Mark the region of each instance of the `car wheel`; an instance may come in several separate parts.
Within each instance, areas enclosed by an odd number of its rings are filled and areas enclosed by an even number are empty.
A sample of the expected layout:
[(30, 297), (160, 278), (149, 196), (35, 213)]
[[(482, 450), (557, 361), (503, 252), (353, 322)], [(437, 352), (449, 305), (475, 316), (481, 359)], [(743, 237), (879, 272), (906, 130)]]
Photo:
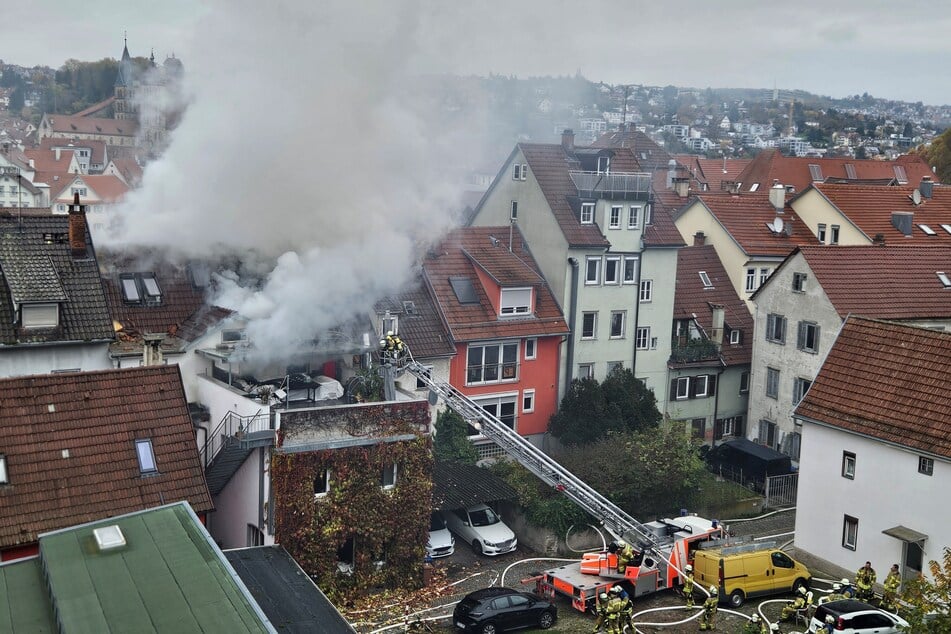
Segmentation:
[(482, 625), (481, 629), (479, 630), (481, 634), (496, 634), (497, 629), (494, 623), (489, 622)]
[(801, 578), (797, 578), (792, 587), (792, 591), (795, 595), (799, 593), (800, 588), (804, 588), (808, 589), (808, 585), (805, 580)]
[(480, 555), (484, 555), (483, 549), (481, 543), (477, 540), (473, 540), (472, 545), (472, 549), (475, 554)]
[(740, 590), (734, 590), (729, 596), (728, 602), (731, 607), (736, 608), (742, 606), (745, 600), (745, 594)]
[(553, 625), (554, 621), (554, 616), (551, 612), (546, 610), (547, 611), (542, 612), (538, 620), (538, 627), (541, 629), (548, 629)]

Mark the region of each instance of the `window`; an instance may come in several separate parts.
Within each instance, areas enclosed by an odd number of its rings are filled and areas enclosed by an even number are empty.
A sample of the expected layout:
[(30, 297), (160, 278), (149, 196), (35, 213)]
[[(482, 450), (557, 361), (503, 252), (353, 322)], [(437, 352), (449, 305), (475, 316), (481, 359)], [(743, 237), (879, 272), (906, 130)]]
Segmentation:
[(762, 286), (766, 281), (771, 273), (771, 269), (767, 268), (759, 268), (759, 286)]
[(521, 169), (521, 175), (520, 180), (525, 181), (527, 177), (527, 171), (528, 165), (526, 164), (522, 164)]
[(699, 271), (699, 276), (703, 285), (705, 289), (708, 288), (713, 288), (713, 284), (708, 275), (706, 271)]
[(384, 315), (381, 321), (381, 334), (392, 333), (396, 334), (399, 332), (398, 325), (398, 316), (390, 314), (388, 310)]
[(21, 325), (25, 328), (50, 328), (58, 325), (58, 314), (59, 304), (51, 303), (53, 304), (25, 304), (21, 305)]
[(612, 206), (610, 210), (609, 225), (609, 229), (621, 229), (621, 218), (622, 206)]
[(745, 289), (747, 293), (753, 293), (756, 289), (756, 269), (751, 267), (746, 269), (745, 284)]
[[(495, 417), (506, 426), (513, 430), (516, 430), (516, 412), (518, 397), (518, 392), (510, 394), (502, 395), (486, 398), (472, 399), (486, 412)], [(470, 435), (477, 434), (474, 429), (470, 428)]]
[(524, 354), (526, 360), (532, 360), (536, 358), (537, 350), (537, 338), (527, 338), (525, 341), (525, 356)]
[(944, 288), (951, 288), (951, 278), (943, 271), (939, 271), (935, 273), (942, 284)]
[(844, 518), (843, 526), (842, 547), (855, 551), (856, 550), (857, 542), (858, 519), (849, 515), (845, 515)]
[(725, 436), (736, 437), (742, 436), (744, 432), (743, 425), (743, 416), (739, 415), (722, 419), (717, 419), (715, 423), (715, 438), (718, 440)]
[(583, 224), (592, 224), (594, 220), (595, 203), (582, 203), (581, 208), (581, 213), (580, 222)]
[(264, 534), (258, 527), (252, 524), (247, 524), (247, 546), (251, 547), (264, 546)]
[(893, 168), (896, 178), (899, 184), (905, 184), (908, 182), (907, 175), (903, 166), (898, 165), (894, 165)]
[(778, 393), (780, 372), (778, 369), (767, 367), (766, 384), (765, 393), (767, 397), (778, 398)]
[(843, 452), (841, 476), (848, 479), (854, 479), (855, 475), (856, 461), (856, 454), (849, 452)]
[(924, 475), (933, 476), (934, 468), (934, 459), (922, 456), (919, 456), (918, 465), (918, 472)]
[(516, 162), (513, 167), (514, 167), (513, 172), (513, 180), (522, 180), (521, 171), (522, 165)]
[(505, 288), (501, 289), (500, 304), (500, 315), (523, 315), (531, 313), (532, 301), (532, 288)]
[(776, 314), (768, 314), (766, 328), (766, 340), (782, 344), (785, 344), (786, 319), (784, 316)]
[(641, 350), (649, 349), (650, 343), (650, 327), (638, 327), (636, 333), (636, 349)]
[(691, 421), (691, 438), (703, 439), (705, 434), (705, 428), (706, 420), (703, 418), (696, 418)]
[(70, 195), (73, 196), (78, 193), (81, 196), (87, 196), (87, 187), (72, 187)]
[(750, 373), (747, 371), (742, 372), (740, 377), (739, 392), (741, 394), (745, 394), (749, 392)]
[(246, 339), (246, 334), (244, 330), (236, 329), (230, 330), (223, 330), (221, 334), (221, 341), (224, 343), (242, 341)]
[(803, 351), (814, 353), (818, 353), (819, 337), (820, 329), (819, 325), (813, 322), (800, 321), (798, 325), (797, 348)]
[(624, 337), (625, 323), (626, 311), (612, 311), (611, 315), (610, 330), (610, 338), (617, 339)]
[(594, 378), (594, 365), (589, 363), (585, 364), (579, 364), (578, 369), (578, 378), (581, 379)]
[(161, 301), (161, 293), (154, 274), (148, 273), (138, 274), (143, 287), (146, 302), (151, 303), (157, 303)]
[(839, 243), (840, 227), (839, 225), (831, 225), (830, 230), (830, 244), (835, 245)]
[(144, 474), (157, 472), (157, 468), (153, 451), (151, 439), (135, 440), (135, 445), (140, 469), (140, 473)]
[[(416, 376), (416, 381), (415, 390), (427, 390), (429, 386), (428, 387), (427, 383), (420, 378)], [(427, 366), (423, 366), (428, 376), (431, 377), (433, 376), (434, 366), (430, 365), (425, 365)]]
[(609, 377), (614, 371), (620, 371), (624, 368), (623, 361), (611, 361), (606, 363), (606, 372)]
[(381, 479), (381, 485), (384, 490), (393, 489), (396, 485), (398, 468), (396, 462), (386, 462), (384, 464)]
[(637, 263), (638, 261), (636, 257), (625, 257), (623, 263), (623, 284), (632, 284), (636, 283), (637, 269)]
[(825, 244), (826, 240), (826, 224), (818, 224), (817, 235), (818, 240), (821, 244)]
[(812, 381), (807, 379), (797, 377), (794, 379), (793, 392), (793, 405), (797, 405), (805, 395), (811, 386)]
[(330, 492), (331, 474), (330, 469), (324, 469), (319, 471), (314, 479), (313, 487), (314, 491), (314, 496), (317, 498), (325, 496)]
[(639, 302), (644, 303), (648, 303), (652, 301), (652, 280), (648, 279), (644, 279), (646, 280), (641, 280), (639, 288)]
[(653, 224), (653, 210), (652, 205), (649, 204), (644, 207), (644, 226), (649, 226)]
[(450, 276), (449, 281), (455, 295), (460, 304), (466, 305), (471, 304), (476, 304), (480, 303), (479, 297), (470, 278), (463, 276)]
[(819, 182), (823, 181), (821, 166), (817, 164), (809, 164), (809, 168), (811, 176), (813, 182)]
[(675, 379), (674, 392), (674, 400), (681, 400), (689, 398), (689, 387), (690, 381), (689, 377), (680, 377)]
[(605, 174), (609, 172), (610, 166), (610, 157), (602, 156), (598, 157), (597, 168), (597, 172)]
[(511, 201), (510, 214), (510, 220), (517, 220), (518, 216), (518, 201)]
[(582, 330), (581, 339), (595, 339), (596, 335), (597, 317), (597, 312), (584, 312), (582, 315)]
[(141, 301), (141, 296), (138, 289), (138, 286), (133, 275), (122, 275), (120, 278), (120, 283), (124, 302), (135, 303)]
[(637, 229), (639, 225), (640, 208), (636, 206), (632, 206), (629, 208), (628, 223), (628, 229)]
[(923, 551), (921, 543), (914, 543), (908, 542), (906, 548), (905, 563), (906, 567), (917, 572), (921, 573), (924, 558), (923, 555)]
[(467, 384), (487, 383), (517, 379), (517, 369), (518, 343), (493, 343), (481, 345), (469, 345), (467, 353)]
[(9, 482), (7, 470), (6, 456), (0, 453), (0, 484), (8, 484)]
[(595, 285), (600, 283), (600, 275), (601, 257), (588, 257), (586, 260), (585, 285)]
[(692, 396), (699, 397), (704, 397), (709, 396), (710, 382), (708, 375), (700, 375), (692, 378)]
[(737, 329), (730, 329), (729, 334), (729, 341), (731, 345), (736, 345), (741, 343), (741, 331)]
[(522, 409), (523, 413), (530, 413), (534, 411), (535, 397), (535, 390), (533, 389), (523, 390), (522, 399)]
[(621, 261), (620, 257), (605, 257), (604, 284), (620, 284), (620, 271)]
[(804, 273), (795, 272), (797, 273), (793, 273), (792, 288), (793, 292), (802, 293), (805, 291), (805, 286), (807, 277), (808, 276)]
[(776, 439), (776, 424), (773, 422), (765, 419), (759, 420), (759, 434), (758, 439), (761, 444), (774, 448)]
[(932, 236), (936, 235), (936, 233), (929, 225), (923, 224), (918, 224), (918, 227), (927, 235)]

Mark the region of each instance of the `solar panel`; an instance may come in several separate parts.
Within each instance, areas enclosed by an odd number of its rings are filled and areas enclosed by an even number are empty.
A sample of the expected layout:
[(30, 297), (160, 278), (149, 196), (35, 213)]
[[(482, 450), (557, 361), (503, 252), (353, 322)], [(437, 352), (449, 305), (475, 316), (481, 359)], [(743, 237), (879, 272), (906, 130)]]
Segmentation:
[(468, 277), (455, 276), (449, 278), (450, 283), (455, 294), (458, 300), (461, 304), (478, 304), (479, 300), (471, 281)]

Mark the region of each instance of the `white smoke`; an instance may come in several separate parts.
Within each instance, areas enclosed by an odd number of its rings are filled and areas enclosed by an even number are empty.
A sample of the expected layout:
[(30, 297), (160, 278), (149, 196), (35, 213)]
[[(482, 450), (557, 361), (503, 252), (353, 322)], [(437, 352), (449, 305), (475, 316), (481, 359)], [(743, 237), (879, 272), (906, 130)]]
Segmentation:
[(459, 190), (442, 168), (473, 147), (466, 134), (439, 128), (435, 100), (419, 98), (418, 42), (427, 36), (418, 27), (419, 8), (411, 4), (323, 1), (317, 3), (229, 1), (219, 0), (198, 27), (195, 43), (180, 50), (185, 69), (185, 94), (189, 105), (162, 158), (147, 165), (141, 189), (131, 193), (119, 213), (118, 227), (102, 242), (108, 247), (143, 253), (163, 252), (175, 259), (237, 257), (248, 263), (271, 262), (272, 268), (262, 283), (233, 274), (220, 277), (222, 293), (214, 300), (250, 318), (249, 334), (258, 351), (278, 359), (325, 329), (369, 310), (375, 300), (399, 288), (411, 277), (421, 244), (442, 234), (450, 226)]

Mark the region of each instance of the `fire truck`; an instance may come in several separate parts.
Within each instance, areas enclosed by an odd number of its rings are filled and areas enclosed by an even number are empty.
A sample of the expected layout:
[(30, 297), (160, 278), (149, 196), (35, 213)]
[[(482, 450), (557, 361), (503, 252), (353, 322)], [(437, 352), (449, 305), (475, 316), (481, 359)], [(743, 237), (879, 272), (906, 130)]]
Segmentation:
[(680, 517), (641, 523), (627, 513), (448, 383), (435, 380), (429, 369), (412, 359), (409, 349), (401, 341), (397, 351), (385, 339), (381, 344), (381, 358), (388, 397), (395, 396), (395, 379), (400, 373), (409, 372), (430, 389), (430, 402), (434, 405), (439, 397), (471, 425), (543, 481), (565, 495), (588, 513), (617, 540), (622, 540), (635, 549), (635, 556), (622, 572), (618, 572), (618, 555), (610, 550), (584, 554), (582, 561), (544, 571), (534, 578), (538, 594), (551, 597), (558, 594), (569, 598), (576, 609), (583, 611), (593, 608), (599, 593), (618, 583), (626, 585), (630, 594), (637, 597), (680, 584), (683, 567), (693, 559), (692, 554), (702, 543), (722, 539), (725, 534), (717, 522), (684, 513)]

